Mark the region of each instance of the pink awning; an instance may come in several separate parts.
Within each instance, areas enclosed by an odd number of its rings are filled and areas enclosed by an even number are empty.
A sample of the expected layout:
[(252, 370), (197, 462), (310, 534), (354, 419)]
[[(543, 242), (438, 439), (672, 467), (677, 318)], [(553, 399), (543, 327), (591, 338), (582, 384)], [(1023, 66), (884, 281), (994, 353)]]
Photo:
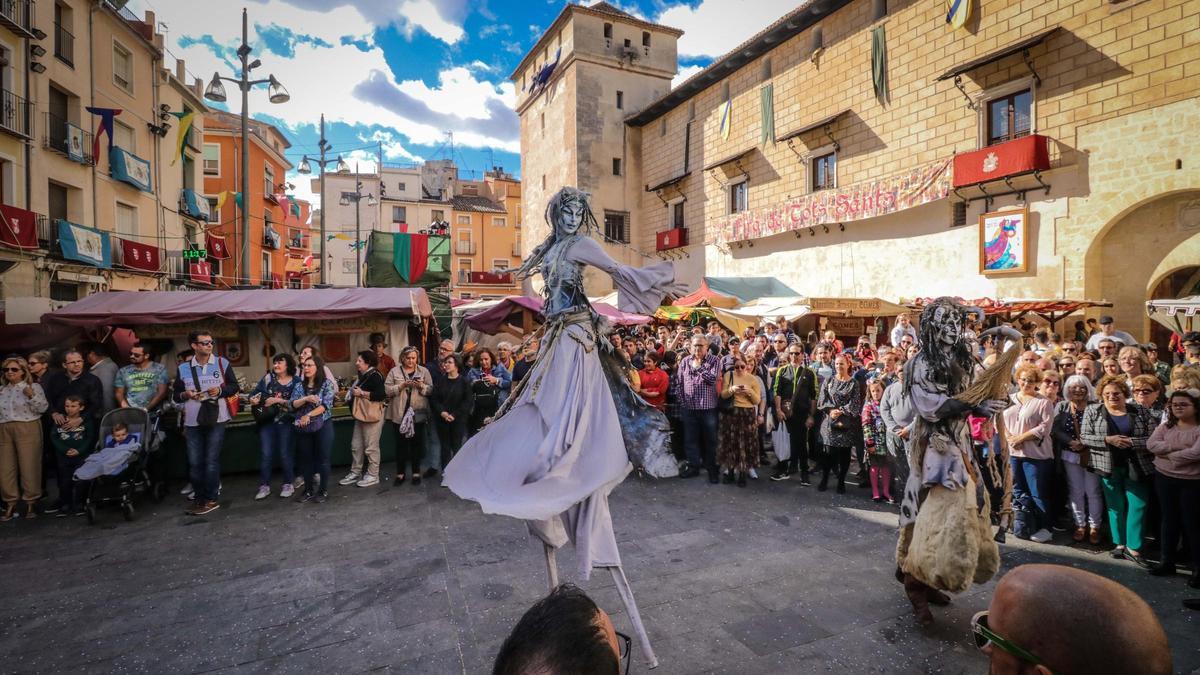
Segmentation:
[(432, 310), (426, 291), (420, 288), (333, 288), (327, 289), (282, 289), (130, 292), (106, 292), (94, 294), (44, 316), (44, 320), (76, 326), (137, 325), (183, 323), (217, 317), (232, 320), (288, 319), (324, 320), (371, 316), (432, 317)]
[[(537, 315), (538, 319), (542, 320), (541, 312), (543, 305), (543, 299), (525, 296), (509, 296), (496, 305), (480, 313), (467, 318), (465, 323), (472, 328), (488, 334), (496, 334), (512, 313), (520, 311), (530, 311)], [(593, 303), (593, 307), (598, 313), (617, 325), (633, 325), (650, 323), (653, 318), (643, 315), (623, 312), (609, 304), (603, 303)]]

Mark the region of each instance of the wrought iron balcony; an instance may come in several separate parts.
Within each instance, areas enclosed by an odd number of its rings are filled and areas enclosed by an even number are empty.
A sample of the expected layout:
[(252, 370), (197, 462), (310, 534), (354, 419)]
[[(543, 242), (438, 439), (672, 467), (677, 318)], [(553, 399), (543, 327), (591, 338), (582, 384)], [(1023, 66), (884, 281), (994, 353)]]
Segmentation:
[(54, 53), (56, 57), (65, 63), (73, 67), (74, 65), (73, 55), (74, 51), (74, 35), (67, 29), (57, 22), (54, 25)]
[[(7, 89), (0, 89), (0, 129), (13, 135), (26, 139), (30, 138), (30, 106), (27, 100)], [(4, 4), (5, 0), (0, 0), (0, 4)]]
[(32, 0), (0, 0), (0, 24), (18, 36), (23, 38), (36, 39), (31, 22), (32, 16)]
[(85, 164), (92, 164), (94, 160), (92, 156), (93, 137), (91, 133), (51, 113), (45, 113), (45, 134), (43, 138), (43, 147), (63, 155), (69, 159)]

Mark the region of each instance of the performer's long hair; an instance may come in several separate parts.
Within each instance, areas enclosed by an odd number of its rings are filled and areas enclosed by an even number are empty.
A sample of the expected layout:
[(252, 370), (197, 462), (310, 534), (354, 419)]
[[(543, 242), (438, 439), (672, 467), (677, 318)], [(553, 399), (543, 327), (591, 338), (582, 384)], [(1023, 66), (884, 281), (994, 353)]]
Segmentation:
[[(952, 297), (939, 297), (925, 307), (921, 315), (919, 329), (919, 354), (905, 366), (904, 391), (906, 396), (918, 378), (914, 364), (919, 360), (924, 362), (923, 376), (931, 384), (937, 385), (949, 396), (958, 395), (969, 385), (975, 362), (966, 339), (959, 339), (945, 351), (938, 338), (943, 323), (952, 322), (962, 326), (971, 310), (961, 305)], [(945, 309), (941, 322), (935, 318), (939, 309)]]
[(563, 187), (550, 199), (545, 212), (545, 219), (550, 228), (550, 233), (542, 243), (535, 247), (528, 258), (515, 272), (516, 279), (523, 280), (541, 273), (545, 256), (559, 237), (558, 224), (563, 209), (568, 204), (574, 202), (582, 206), (583, 212), (578, 233), (586, 237), (600, 228), (590, 207), (588, 193), (573, 187)]

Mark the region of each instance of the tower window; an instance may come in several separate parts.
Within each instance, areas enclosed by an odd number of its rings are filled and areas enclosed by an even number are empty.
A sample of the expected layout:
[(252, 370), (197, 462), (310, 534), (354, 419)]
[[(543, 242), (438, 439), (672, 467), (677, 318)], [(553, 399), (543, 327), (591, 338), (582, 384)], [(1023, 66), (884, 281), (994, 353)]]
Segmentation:
[(622, 160), (619, 158), (613, 158), (612, 163), (612, 171), (614, 176), (618, 176), (622, 175)]
[(642, 36), (642, 47), (651, 47), (651, 34), (647, 31), (643, 31)]
[(606, 39), (611, 39), (613, 36), (613, 27), (611, 23), (605, 23), (603, 27), (603, 34)]
[(624, 107), (623, 102), (624, 104), (623, 91), (616, 91), (616, 109), (623, 109)]

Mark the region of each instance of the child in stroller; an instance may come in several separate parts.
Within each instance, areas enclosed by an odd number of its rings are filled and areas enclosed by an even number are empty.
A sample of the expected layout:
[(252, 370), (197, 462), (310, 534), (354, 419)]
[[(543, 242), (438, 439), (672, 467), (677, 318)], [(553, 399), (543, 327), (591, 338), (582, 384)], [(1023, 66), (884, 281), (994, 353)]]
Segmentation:
[(119, 504), (127, 521), (134, 517), (133, 495), (140, 492), (150, 492), (157, 502), (165, 495), (165, 485), (152, 481), (148, 469), (151, 454), (158, 446), (156, 422), (145, 409), (137, 408), (118, 408), (106, 414), (100, 424), (101, 448), (87, 458), (75, 474), (76, 481), (87, 483), (84, 509), (90, 523), (95, 522), (98, 507), (104, 504)]

